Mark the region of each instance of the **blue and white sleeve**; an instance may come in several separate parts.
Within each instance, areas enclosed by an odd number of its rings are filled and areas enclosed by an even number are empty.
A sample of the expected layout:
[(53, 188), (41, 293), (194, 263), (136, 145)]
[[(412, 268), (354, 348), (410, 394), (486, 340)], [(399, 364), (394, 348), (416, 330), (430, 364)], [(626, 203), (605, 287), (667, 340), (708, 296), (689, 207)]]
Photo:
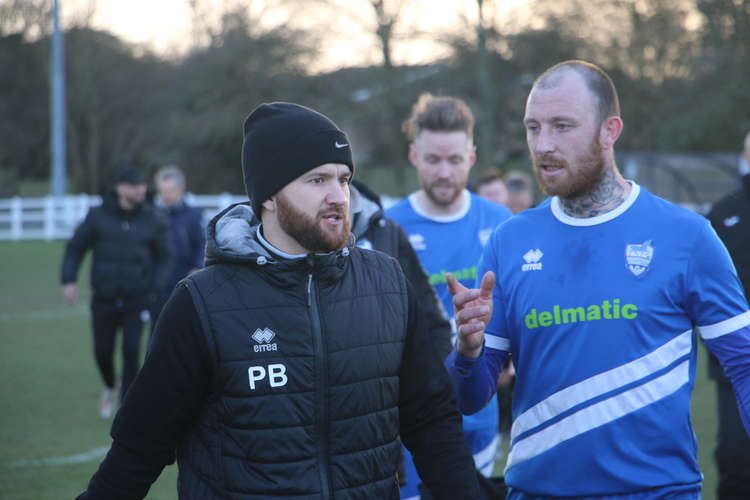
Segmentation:
[(701, 336), (710, 352), (716, 356), (732, 385), (737, 398), (738, 406), (746, 431), (750, 436), (750, 312), (740, 283), (728, 252), (712, 228), (706, 223), (704, 231), (697, 240), (687, 277), (688, 297), (688, 311)]
[[(750, 438), (750, 325), (738, 330), (713, 338), (704, 338), (704, 343), (709, 350), (719, 361), (723, 368), (725, 374), (732, 384), (737, 401), (739, 412), (747, 434)], [(750, 312), (745, 314), (750, 319)]]
[[(499, 326), (504, 324), (504, 309), (501, 299), (501, 288), (498, 280), (493, 291), (493, 314), (485, 333), (485, 343), (479, 358), (471, 359), (463, 356), (456, 351), (455, 346), (446, 360), (446, 366), (451, 376), (456, 390), (459, 408), (462, 413), (468, 415), (474, 414), (486, 406), (497, 390), (497, 380), (507, 360), (510, 341), (499, 334), (502, 330)], [(496, 232), (485, 247), (478, 266), (477, 285), (486, 271), (492, 269), (498, 277), (497, 261), (495, 252), (496, 238)]]

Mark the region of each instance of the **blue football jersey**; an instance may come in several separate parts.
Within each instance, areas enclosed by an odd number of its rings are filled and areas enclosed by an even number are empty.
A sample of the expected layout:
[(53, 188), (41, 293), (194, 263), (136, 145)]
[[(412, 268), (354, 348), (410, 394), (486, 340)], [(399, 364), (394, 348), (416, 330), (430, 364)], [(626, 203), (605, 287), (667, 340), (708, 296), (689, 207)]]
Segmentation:
[(511, 213), (506, 207), (488, 201), (466, 190), (465, 195), (469, 201), (458, 214), (448, 217), (429, 217), (420, 210), (414, 194), (402, 200), (386, 211), (386, 215), (399, 223), (406, 233), (449, 317), (453, 319), (453, 308), (452, 297), (447, 288), (445, 273), (449, 272), (467, 287), (473, 287), (477, 274), (477, 265), (484, 246), (497, 225), (510, 217)]
[(486, 349), (510, 350), (516, 369), (510, 451), (505, 474), (506, 484), (530, 494), (578, 496), (621, 494), (667, 486), (699, 483), (702, 478), (696, 459), (696, 440), (690, 424), (690, 400), (696, 369), (696, 331), (707, 340), (750, 325), (750, 313), (728, 253), (705, 218), (663, 200), (633, 183), (629, 198), (614, 211), (584, 220), (565, 215), (556, 197), (509, 220), (493, 233), (480, 262), (479, 275), (490, 268), (498, 275), (493, 295), (494, 310), (485, 341)]
[[(450, 272), (467, 287), (473, 287), (477, 274), (477, 266), (484, 246), (497, 225), (509, 218), (512, 214), (506, 207), (487, 201), (465, 190), (464, 195), (467, 202), (460, 212), (450, 217), (430, 217), (421, 211), (414, 194), (404, 199), (386, 211), (386, 215), (399, 223), (406, 233), (448, 315), (455, 330), (454, 313), (452, 298), (447, 288), (446, 273)], [(498, 408), (496, 398), (492, 398), (484, 408), (473, 415), (463, 417), (463, 425), (467, 441), (473, 455), (477, 469), (488, 476), (492, 471), (499, 443), (498, 434)], [(400, 489), (403, 498), (419, 498), (416, 487), (419, 482), (411, 479), (417, 475), (410, 456), (406, 452), (405, 463), (408, 484)]]
[[(497, 225), (510, 217), (510, 212), (506, 207), (493, 203), (465, 190), (464, 195), (468, 201), (460, 212), (453, 216), (440, 218), (428, 216), (421, 211), (413, 193), (386, 211), (386, 215), (399, 223), (406, 233), (449, 317), (455, 328), (452, 298), (447, 287), (446, 272), (450, 272), (467, 287), (473, 287), (477, 274), (477, 266), (484, 246)], [(497, 403), (494, 398), (484, 409), (473, 415), (464, 417), (464, 428), (468, 431), (476, 429), (492, 427), (496, 430), (498, 420)]]

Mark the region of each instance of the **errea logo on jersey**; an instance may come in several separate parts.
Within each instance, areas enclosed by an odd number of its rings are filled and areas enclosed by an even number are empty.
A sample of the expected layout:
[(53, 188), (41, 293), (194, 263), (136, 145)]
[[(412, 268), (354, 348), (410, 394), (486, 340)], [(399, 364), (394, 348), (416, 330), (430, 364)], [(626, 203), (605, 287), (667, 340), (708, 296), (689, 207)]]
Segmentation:
[(409, 235), (409, 240), (411, 244), (415, 251), (426, 250), (426, 246), (423, 235), (416, 233)]
[(535, 249), (531, 249), (523, 255), (523, 258), (526, 263), (521, 266), (522, 272), (533, 271), (538, 271), (542, 270), (543, 265), (540, 261), (544, 254), (539, 248)]
[(277, 344), (270, 342), (275, 338), (276, 334), (268, 328), (262, 329), (258, 328), (251, 334), (251, 338), (257, 343), (253, 347), (255, 352), (260, 352), (277, 351)]

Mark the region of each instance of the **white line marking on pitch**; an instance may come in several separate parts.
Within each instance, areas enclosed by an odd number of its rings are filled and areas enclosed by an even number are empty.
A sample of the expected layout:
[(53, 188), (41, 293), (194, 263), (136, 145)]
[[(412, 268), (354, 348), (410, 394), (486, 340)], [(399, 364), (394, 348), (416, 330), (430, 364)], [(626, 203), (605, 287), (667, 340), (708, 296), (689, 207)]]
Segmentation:
[(33, 459), (27, 459), (4, 463), (0, 463), (0, 468), (14, 469), (21, 468), (33, 468), (56, 465), (66, 465), (82, 463), (93, 461), (101, 458), (105, 456), (110, 447), (104, 446), (80, 453), (67, 456)]
[(48, 320), (63, 317), (75, 317), (87, 315), (89, 311), (87, 306), (82, 304), (77, 306), (56, 308), (43, 310), (19, 312), (0, 312), (0, 322), (16, 320)]

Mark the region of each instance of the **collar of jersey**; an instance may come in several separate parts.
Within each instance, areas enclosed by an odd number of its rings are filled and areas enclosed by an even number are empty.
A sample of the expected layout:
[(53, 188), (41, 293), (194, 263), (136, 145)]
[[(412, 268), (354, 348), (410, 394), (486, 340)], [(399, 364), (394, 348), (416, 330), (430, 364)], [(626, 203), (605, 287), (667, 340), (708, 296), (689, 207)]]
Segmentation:
[(464, 204), (456, 214), (444, 216), (432, 216), (425, 213), (419, 205), (416, 197), (416, 193), (412, 193), (408, 198), (410, 204), (415, 213), (425, 218), (435, 222), (446, 223), (453, 222), (461, 219), (469, 212), (471, 205), (471, 194), (468, 190), (464, 189), (462, 195), (464, 199)]
[(640, 186), (633, 181), (627, 179), (627, 182), (631, 184), (632, 188), (626, 200), (618, 206), (606, 213), (594, 217), (586, 218), (577, 218), (569, 216), (565, 213), (560, 205), (560, 201), (558, 196), (553, 197), (550, 203), (551, 210), (555, 218), (565, 224), (575, 226), (594, 226), (614, 219), (626, 211), (636, 200), (640, 192)]

